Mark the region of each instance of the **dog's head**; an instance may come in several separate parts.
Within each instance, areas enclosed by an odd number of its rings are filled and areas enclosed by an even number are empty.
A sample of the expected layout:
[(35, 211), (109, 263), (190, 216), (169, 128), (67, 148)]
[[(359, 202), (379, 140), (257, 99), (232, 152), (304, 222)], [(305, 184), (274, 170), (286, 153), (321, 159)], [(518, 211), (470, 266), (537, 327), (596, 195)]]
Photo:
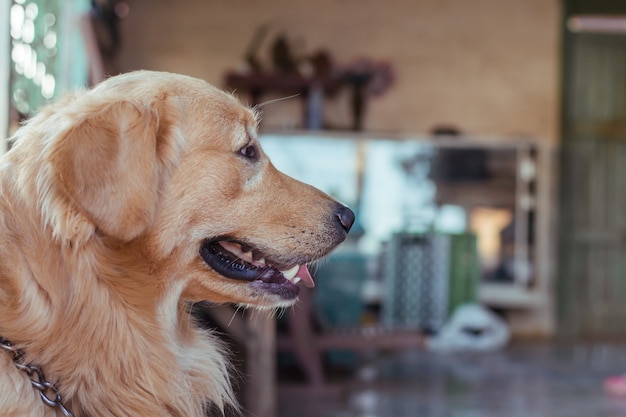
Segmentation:
[[(243, 106), (233, 97), (200, 80), (179, 75), (149, 72), (137, 72), (111, 78), (75, 100), (57, 121), (63, 127), (61, 134), (53, 135), (44, 149), (54, 183), (46, 185), (59, 204), (72, 206), (75, 214), (93, 225), (93, 235), (116, 242), (119, 248), (132, 241), (155, 278), (155, 287), (183, 286), (182, 296), (192, 301), (205, 300), (269, 307), (292, 304), (297, 298), (298, 285), (314, 285), (306, 265), (327, 254), (345, 238), (354, 220), (353, 212), (319, 190), (290, 178), (275, 169), (259, 145), (254, 112)], [(63, 221), (58, 214), (49, 214), (51, 225)], [(55, 213), (54, 204), (49, 204), (48, 213)], [(66, 221), (65, 228), (78, 228)]]

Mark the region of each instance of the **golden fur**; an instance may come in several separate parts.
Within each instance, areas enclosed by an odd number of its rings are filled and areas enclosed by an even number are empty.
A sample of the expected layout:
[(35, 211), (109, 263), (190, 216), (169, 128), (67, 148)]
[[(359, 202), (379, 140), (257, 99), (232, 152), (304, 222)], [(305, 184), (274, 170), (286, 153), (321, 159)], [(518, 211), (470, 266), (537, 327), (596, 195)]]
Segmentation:
[[(273, 167), (256, 142), (256, 115), (231, 96), (198, 79), (166, 73), (137, 72), (111, 78), (90, 91), (69, 96), (46, 108), (16, 132), (11, 150), (0, 159), (0, 335), (25, 351), (25, 361), (41, 366), (49, 380), (57, 384), (66, 405), (77, 416), (172, 416), (197, 417), (205, 415), (208, 405), (221, 409), (235, 404), (223, 348), (214, 335), (198, 329), (189, 313), (189, 303), (204, 300), (267, 308), (292, 305), (296, 295), (269, 291), (248, 281), (227, 278), (212, 270), (198, 253), (203, 241), (225, 236), (230, 240), (246, 242), (278, 265), (301, 265), (325, 255), (344, 239), (351, 222), (341, 230), (336, 219), (342, 206), (318, 190), (283, 175)], [(0, 416), (60, 416), (43, 403), (23, 373), (13, 366), (9, 355), (0, 351)]]

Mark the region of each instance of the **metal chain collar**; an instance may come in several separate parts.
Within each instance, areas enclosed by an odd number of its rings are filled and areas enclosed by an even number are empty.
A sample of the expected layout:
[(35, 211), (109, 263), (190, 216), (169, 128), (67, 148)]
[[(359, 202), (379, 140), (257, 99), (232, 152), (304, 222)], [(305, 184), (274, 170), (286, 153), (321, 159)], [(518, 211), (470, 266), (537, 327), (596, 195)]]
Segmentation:
[(65, 417), (74, 417), (72, 413), (62, 404), (62, 398), (57, 388), (51, 382), (47, 381), (42, 370), (39, 367), (23, 363), (23, 351), (14, 347), (9, 341), (0, 337), (0, 350), (8, 351), (13, 357), (13, 362), (16, 368), (26, 373), (33, 387), (38, 391), (43, 402), (49, 406), (58, 408), (62, 412)]

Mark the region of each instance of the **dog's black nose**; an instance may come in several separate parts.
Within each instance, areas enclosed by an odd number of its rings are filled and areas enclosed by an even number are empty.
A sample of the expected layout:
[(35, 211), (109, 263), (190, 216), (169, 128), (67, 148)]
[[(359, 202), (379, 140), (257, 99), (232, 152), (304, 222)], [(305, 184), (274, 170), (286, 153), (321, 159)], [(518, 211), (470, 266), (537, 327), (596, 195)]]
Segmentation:
[(335, 213), (340, 223), (346, 232), (348, 232), (352, 226), (355, 220), (355, 214), (349, 208), (342, 205), (343, 206), (339, 206)]

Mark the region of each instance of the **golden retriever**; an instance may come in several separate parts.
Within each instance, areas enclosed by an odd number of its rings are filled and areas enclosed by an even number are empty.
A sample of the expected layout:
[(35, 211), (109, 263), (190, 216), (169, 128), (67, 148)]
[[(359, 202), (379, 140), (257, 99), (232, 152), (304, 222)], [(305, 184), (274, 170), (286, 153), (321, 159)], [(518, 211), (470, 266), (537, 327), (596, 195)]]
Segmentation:
[[(168, 416), (201, 417), (212, 409), (222, 410), (235, 404), (227, 360), (216, 336), (199, 329), (189, 312), (191, 303), (202, 300), (266, 308), (291, 305), (297, 300), (299, 285), (314, 285), (306, 265), (327, 254), (344, 240), (354, 220), (354, 213), (325, 194), (276, 171), (258, 143), (255, 112), (240, 104), (234, 97), (198, 79), (167, 73), (141, 71), (110, 78), (91, 90), (69, 96), (42, 110), (14, 134), (11, 150), (0, 159), (0, 338), (22, 353), (18, 361), (38, 366), (61, 393), (63, 405), (75, 416)], [(12, 363), (13, 355), (0, 349), (0, 416), (63, 416), (60, 409), (45, 405), (26, 374)]]

